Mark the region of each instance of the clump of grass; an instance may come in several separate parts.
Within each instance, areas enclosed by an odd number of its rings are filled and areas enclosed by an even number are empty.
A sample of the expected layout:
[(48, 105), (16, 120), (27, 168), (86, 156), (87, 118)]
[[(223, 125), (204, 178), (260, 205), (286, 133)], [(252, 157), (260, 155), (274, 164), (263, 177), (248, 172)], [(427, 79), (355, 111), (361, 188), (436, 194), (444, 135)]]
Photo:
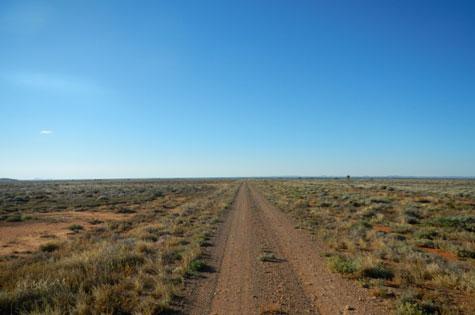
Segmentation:
[(109, 201), (109, 198), (106, 196), (100, 195), (102, 196), (97, 197), (96, 201), (101, 202), (105, 202)]
[(78, 224), (73, 224), (69, 226), (68, 229), (76, 233), (78, 233), (78, 232), (83, 230), (85, 228), (82, 225)]
[(259, 260), (263, 262), (277, 262), (278, 260), (277, 256), (274, 253), (270, 252), (265, 252), (259, 256)]
[(414, 303), (406, 302), (404, 302), (397, 305), (396, 312), (397, 315), (426, 315), (418, 304)]
[(60, 246), (56, 243), (47, 243), (40, 246), (40, 250), (43, 252), (53, 252), (58, 250)]
[(30, 216), (26, 216), (21, 214), (15, 214), (7, 216), (3, 219), (7, 222), (22, 222), (31, 219), (31, 217)]
[(355, 273), (358, 269), (358, 265), (354, 260), (338, 255), (334, 255), (336, 256), (331, 256), (327, 258), (327, 263), (330, 268), (332, 271), (344, 274), (350, 274)]
[(212, 246), (211, 239), (211, 234), (209, 233), (204, 233), (198, 237), (198, 241), (199, 245), (203, 247), (207, 247)]
[(420, 239), (424, 239), (433, 240), (439, 237), (441, 237), (440, 236), (439, 232), (432, 228), (430, 229), (423, 229), (418, 231), (413, 235), (417, 238)]
[(259, 315), (286, 315), (290, 314), (288, 312), (283, 310), (281, 306), (276, 304), (272, 304), (268, 305), (264, 305), (260, 307)]
[(156, 242), (160, 239), (157, 236), (153, 235), (149, 235), (151, 234), (142, 236), (142, 238), (144, 241), (151, 242)]
[(441, 310), (439, 306), (432, 301), (421, 301), (421, 295), (415, 293), (411, 291), (403, 293), (399, 299), (396, 304), (396, 315), (432, 315), (441, 314)]
[(382, 287), (378, 288), (373, 292), (373, 294), (374, 296), (387, 299), (390, 298), (394, 298), (395, 296), (394, 292), (386, 288)]
[(93, 219), (89, 221), (90, 224), (95, 225), (101, 224), (105, 222), (104, 221), (97, 219)]
[(420, 219), (422, 219), (422, 215), (419, 209), (415, 208), (409, 208), (404, 211), (404, 223), (411, 224), (418, 224), (420, 223)]
[(115, 212), (119, 214), (131, 214), (136, 213), (136, 211), (132, 209), (124, 207), (120, 207), (122, 208), (117, 209)]
[(164, 250), (161, 255), (161, 259), (163, 264), (165, 265), (169, 265), (172, 264), (177, 261), (181, 261), (182, 260), (182, 256), (178, 251), (177, 249), (173, 249), (169, 248), (171, 249)]
[(374, 197), (376, 198), (372, 198), (369, 200), (373, 203), (378, 204), (389, 204), (391, 203), (391, 199), (382, 197)]

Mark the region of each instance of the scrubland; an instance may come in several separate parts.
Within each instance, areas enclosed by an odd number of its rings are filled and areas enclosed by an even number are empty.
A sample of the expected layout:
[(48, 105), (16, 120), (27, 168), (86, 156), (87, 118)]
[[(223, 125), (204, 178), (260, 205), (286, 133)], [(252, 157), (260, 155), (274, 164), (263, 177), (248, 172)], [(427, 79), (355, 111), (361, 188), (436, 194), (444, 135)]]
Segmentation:
[[(191, 312), (207, 306), (190, 303), (189, 293), (197, 292), (214, 306), (215, 311), (245, 307), (238, 301), (244, 296), (257, 310), (271, 302), (290, 314), (308, 309), (352, 311), (363, 315), (366, 304), (379, 305), (401, 315), (436, 314), (475, 314), (475, 181), (471, 180), (371, 179), (258, 179), (242, 185), (240, 180), (172, 180), (60, 181), (0, 182), (0, 314), (147, 314)], [(333, 301), (342, 300), (342, 292), (334, 290), (345, 290), (345, 299), (353, 302), (335, 306)], [(315, 258), (310, 262), (298, 256), (291, 244), (296, 244), (302, 256)], [(220, 271), (206, 277), (200, 272), (209, 270)], [(234, 287), (224, 279), (234, 279)], [(306, 296), (297, 296), (297, 292), (304, 292)], [(254, 288), (243, 292), (241, 287)]]
[(391, 300), (395, 314), (475, 314), (475, 180), (368, 180), (350, 179), (328, 180), (316, 179), (312, 180), (259, 180), (254, 183), (272, 203), (295, 219), (297, 229), (304, 229), (315, 235), (316, 241), (326, 244), (327, 267), (334, 272), (353, 280), (359, 285), (369, 290), (375, 297)]
[(0, 265), (0, 314), (153, 314), (173, 311), (180, 302), (186, 278), (198, 272), (205, 267), (200, 258), (203, 247), (208, 246), (220, 218), (229, 207), (237, 191), (238, 183), (233, 181), (134, 181), (72, 181), (12, 182), (0, 184), (0, 232), (1, 236)]

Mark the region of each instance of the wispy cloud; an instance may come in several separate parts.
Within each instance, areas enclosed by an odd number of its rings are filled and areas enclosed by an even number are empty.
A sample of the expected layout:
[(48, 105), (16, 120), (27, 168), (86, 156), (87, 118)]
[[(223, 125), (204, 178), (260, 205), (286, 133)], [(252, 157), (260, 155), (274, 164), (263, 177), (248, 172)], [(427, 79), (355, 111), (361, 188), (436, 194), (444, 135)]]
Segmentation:
[(104, 89), (91, 80), (78, 77), (57, 74), (37, 72), (15, 72), (2, 75), (2, 78), (9, 83), (28, 88), (54, 92), (75, 93), (85, 93), (90, 94), (103, 92)]
[(53, 131), (48, 129), (43, 129), (45, 130), (41, 130), (40, 133), (42, 135), (49, 135), (53, 133)]

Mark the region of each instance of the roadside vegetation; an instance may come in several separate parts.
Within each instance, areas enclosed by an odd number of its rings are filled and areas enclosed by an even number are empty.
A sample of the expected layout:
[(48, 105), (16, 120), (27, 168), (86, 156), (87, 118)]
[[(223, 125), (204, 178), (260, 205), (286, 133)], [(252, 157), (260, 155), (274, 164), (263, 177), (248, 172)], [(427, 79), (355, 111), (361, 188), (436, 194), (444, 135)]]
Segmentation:
[(324, 241), (329, 269), (355, 281), (360, 285), (370, 290), (375, 297), (392, 300), (395, 314), (475, 314), (475, 181), (467, 180), (320, 180), (262, 180), (255, 182), (269, 200), (296, 219), (297, 228), (308, 230), (320, 240)]
[[(37, 214), (53, 212), (59, 223), (63, 212), (94, 210), (98, 214), (109, 213), (116, 218), (119, 212), (122, 219), (108, 220), (91, 219), (86, 227), (82, 224), (63, 225), (65, 238), (56, 237), (43, 243), (32, 253), (7, 255), (0, 258), (0, 314), (155, 314), (173, 310), (183, 291), (185, 278), (204, 270), (205, 266), (200, 258), (203, 246), (208, 246), (222, 214), (230, 205), (237, 191), (238, 183), (231, 181), (209, 181), (203, 182), (191, 181), (119, 181), (41, 182), (4, 184), (0, 185), (0, 212), (2, 216), (0, 227), (21, 228), (42, 220)], [(21, 218), (32, 216), (32, 220), (10, 220), (11, 215), (17, 215)]]

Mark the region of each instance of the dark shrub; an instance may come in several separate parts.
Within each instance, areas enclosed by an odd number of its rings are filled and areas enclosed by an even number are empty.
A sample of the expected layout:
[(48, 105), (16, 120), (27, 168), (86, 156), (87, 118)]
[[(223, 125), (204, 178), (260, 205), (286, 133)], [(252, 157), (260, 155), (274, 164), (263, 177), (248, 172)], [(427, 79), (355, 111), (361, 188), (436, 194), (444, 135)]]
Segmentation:
[(458, 257), (465, 258), (474, 258), (475, 260), (475, 251), (462, 249), (457, 252)]
[(361, 272), (361, 274), (363, 277), (379, 279), (385, 279), (389, 280), (394, 278), (394, 274), (392, 271), (381, 265), (376, 266), (364, 268)]
[(22, 216), (19, 214), (15, 214), (13, 215), (7, 216), (5, 220), (7, 222), (20, 222), (24, 220)]
[(51, 252), (55, 251), (59, 249), (59, 245), (55, 243), (48, 243), (40, 246), (40, 250), (44, 252)]
[(85, 228), (81, 225), (77, 224), (73, 224), (71, 225), (67, 228), (70, 228), (68, 229), (74, 232), (78, 232), (84, 229)]
[(206, 268), (206, 264), (201, 260), (197, 259), (191, 261), (188, 267), (188, 271), (193, 274), (204, 270)]
[(445, 217), (440, 217), (435, 219), (433, 223), (440, 226), (453, 228), (465, 230), (471, 232), (475, 232), (475, 216), (449, 216)]
[(117, 210), (116, 209), (116, 213), (123, 214), (129, 214), (136, 213), (136, 211), (132, 209), (128, 208), (125, 208), (123, 207), (121, 208)]

